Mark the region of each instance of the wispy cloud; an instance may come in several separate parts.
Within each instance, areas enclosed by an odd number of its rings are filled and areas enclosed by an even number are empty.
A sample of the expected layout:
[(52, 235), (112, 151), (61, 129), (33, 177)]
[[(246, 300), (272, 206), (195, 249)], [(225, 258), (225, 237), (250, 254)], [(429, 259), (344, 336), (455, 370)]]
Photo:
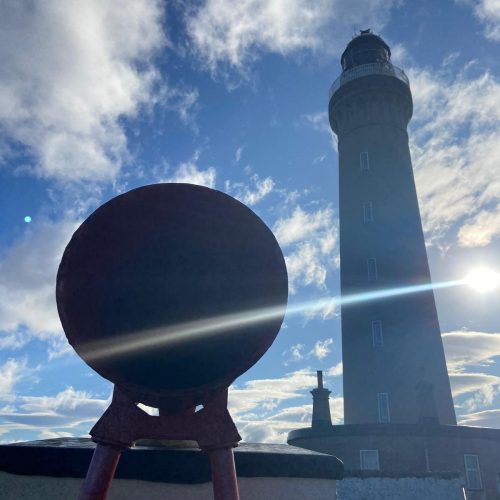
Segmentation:
[(334, 377), (339, 376), (343, 374), (343, 364), (341, 360), (340, 362), (333, 366), (328, 370), (327, 369), (326, 375), (330, 377)]
[(26, 368), (26, 359), (8, 359), (4, 364), (0, 366), (0, 399), (8, 400), (13, 398), (13, 389), (22, 377)]
[(78, 391), (71, 387), (68, 387), (54, 396), (18, 396), (10, 406), (0, 410), (0, 418), (2, 422), (0, 426), (0, 433), (6, 433), (20, 429), (36, 431), (40, 439), (50, 435), (76, 436), (85, 434), (89, 425), (81, 426), (88, 423), (95, 422), (101, 415), (110, 402), (109, 398), (105, 400), (95, 398), (90, 394), (84, 391)]
[(465, 414), (460, 417), (459, 422), (460, 425), (467, 425), (483, 427), (487, 427), (500, 428), (500, 409), (493, 409), (489, 410), (485, 410), (477, 412)]
[[(302, 115), (300, 123), (313, 129), (321, 133), (329, 136), (331, 141), (331, 146), (336, 153), (338, 150), (337, 136), (333, 132), (330, 126), (329, 122), (328, 111), (320, 111), (313, 113), (309, 113)], [(324, 161), (325, 155), (321, 155), (314, 160), (313, 163), (320, 162)]]
[(198, 167), (197, 163), (199, 159), (199, 152), (196, 152), (191, 159), (178, 165), (172, 173), (167, 173), (166, 176), (162, 176), (156, 181), (161, 182), (186, 183), (205, 186), (210, 188), (214, 188), (216, 184), (216, 175), (217, 173), (215, 167), (209, 167), (205, 169)]
[(333, 338), (328, 338), (324, 340), (318, 340), (315, 344), (311, 353), (315, 357), (319, 360), (323, 360), (331, 351), (331, 347), (333, 343)]
[(500, 377), (498, 376), (484, 373), (462, 372), (452, 373), (450, 375), (450, 380), (453, 396), (456, 397), (466, 394), (472, 393), (483, 389), (487, 386), (497, 387), (500, 386)]
[(340, 2), (333, 0), (320, 0), (313, 2), (306, 0), (241, 0), (235, 3), (229, 0), (206, 0), (197, 10), (188, 14), (186, 19), (187, 29), (193, 48), (207, 67), (213, 71), (217, 70), (220, 64), (226, 64), (244, 73), (262, 51), (286, 55), (295, 54), (302, 51), (331, 51), (340, 48), (340, 34), (344, 37), (351, 32), (353, 25), (369, 25), (376, 29), (380, 28), (388, 19), (390, 10), (395, 2), (378, 0), (357, 0), (353, 2)]
[(333, 211), (330, 207), (312, 212), (306, 212), (299, 206), (297, 206), (290, 217), (279, 219), (274, 226), (274, 231), (279, 242), (285, 246), (302, 241), (309, 238), (313, 238), (317, 236), (318, 232), (326, 231), (333, 225), (334, 217)]
[[(0, 57), (2, 61), (2, 70), (0, 78), (0, 123), (13, 155), (19, 144), (25, 146), (26, 162), (37, 175), (62, 180), (113, 180), (129, 156), (126, 136), (120, 119), (136, 115), (142, 106), (151, 104), (156, 100), (155, 89), (159, 81), (159, 74), (152, 61), (154, 56), (166, 44), (162, 30), (163, 6), (159, 0), (140, 0), (128, 1), (119, 8), (112, 0), (91, 0), (84, 2), (57, 0), (50, 2), (7, 2), (2, 4), (2, 15), (0, 19)], [(4, 162), (10, 153), (4, 150)]]
[[(5, 250), (0, 265), (0, 331), (3, 339), (10, 338), (12, 342), (27, 341), (27, 336), (53, 340), (63, 334), (57, 311), (54, 290), (58, 266), (65, 247), (78, 224), (72, 220), (65, 220), (55, 223), (45, 220), (39, 220), (27, 229), (23, 237), (11, 247)], [(16, 335), (15, 340), (11, 335)]]
[(453, 394), (460, 414), (486, 408), (492, 405), (500, 391), (500, 377), (484, 372), (485, 368), (494, 364), (496, 359), (500, 354), (500, 334), (468, 331), (446, 332), (442, 335)]
[(229, 400), (231, 412), (235, 415), (242, 415), (250, 412), (263, 411), (268, 411), (275, 408), (281, 402), (299, 397), (302, 395), (301, 391), (315, 386), (316, 382), (316, 378), (312, 372), (306, 369), (302, 369), (291, 373), (281, 378), (252, 380), (245, 383), (243, 388), (235, 387), (231, 387)]
[(198, 110), (199, 91), (194, 88), (183, 86), (171, 86), (163, 85), (157, 97), (158, 100), (169, 109), (177, 113), (182, 121), (186, 124), (192, 125), (197, 131), (197, 127), (193, 124)]
[(487, 38), (494, 41), (500, 41), (500, 3), (496, 0), (456, 0), (460, 3), (469, 5), (473, 10), (476, 17), (485, 27), (484, 33)]
[(293, 362), (297, 362), (303, 360), (305, 356), (304, 351), (305, 345), (300, 343), (293, 345), (288, 349), (281, 354), (285, 357), (284, 365), (287, 366)]
[(490, 333), (461, 330), (457, 331), (444, 333), (442, 337), (446, 354), (447, 363), (450, 370), (457, 371), (469, 366), (486, 365), (492, 364), (495, 358), (500, 356), (500, 333)]
[[(229, 408), (245, 441), (264, 442), (285, 442), (289, 431), (296, 428), (309, 425), (312, 413), (312, 407), (310, 403), (301, 405), (287, 406), (287, 403), (304, 396), (304, 392), (310, 390), (316, 386), (316, 374), (306, 369), (302, 369), (291, 373), (281, 378), (253, 380), (245, 383), (242, 388), (231, 387), (229, 394)], [(333, 423), (339, 423), (343, 417), (343, 400), (339, 397), (329, 399)]]
[[(292, 345), (289, 349), (285, 350), (282, 355), (285, 359), (284, 364), (287, 366), (292, 363), (301, 361), (313, 357), (320, 361), (324, 360), (332, 350), (333, 342), (333, 338), (328, 338), (326, 339), (316, 341), (312, 349), (308, 351), (305, 350), (306, 348), (305, 344), (300, 343)], [(329, 375), (334, 376), (338, 375), (338, 373), (333, 374), (337, 368), (333, 367), (327, 371)], [(340, 370), (341, 368), (341, 362), (340, 364)]]
[[(273, 230), (280, 244), (285, 250), (285, 258), (289, 275), (290, 291), (294, 293), (297, 287), (313, 285), (320, 289), (324, 289), (328, 270), (338, 267), (338, 233), (337, 222), (332, 209), (328, 207), (308, 212), (297, 205), (290, 216), (278, 219), (274, 225)], [(329, 311), (328, 316), (334, 313)]]
[(409, 74), (414, 102), (415, 115), (413, 119), (410, 134), (415, 175), (423, 224), (429, 243), (456, 240), (463, 246), (485, 246), (500, 235), (500, 182), (496, 174), (500, 160), (500, 83), (487, 72), (477, 77), (469, 77), (466, 69), (454, 73), (449, 67), (444, 67), (440, 72), (411, 68)]
[(275, 184), (274, 180), (269, 176), (263, 179), (262, 179), (255, 173), (250, 176), (250, 184), (238, 182), (232, 182), (228, 180), (225, 183), (225, 191), (233, 196), (245, 204), (251, 206), (255, 205), (261, 201), (274, 190)]

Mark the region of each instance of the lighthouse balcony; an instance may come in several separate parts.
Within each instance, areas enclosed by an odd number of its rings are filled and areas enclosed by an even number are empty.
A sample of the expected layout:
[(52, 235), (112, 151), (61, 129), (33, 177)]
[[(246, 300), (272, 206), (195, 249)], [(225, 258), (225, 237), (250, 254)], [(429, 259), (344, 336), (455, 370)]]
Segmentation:
[(383, 75), (392, 76), (400, 80), (409, 86), (409, 81), (407, 76), (404, 71), (388, 62), (374, 62), (356, 66), (354, 68), (344, 71), (334, 82), (330, 88), (329, 93), (329, 100), (337, 90), (343, 85), (351, 81), (365, 76), (374, 75)]

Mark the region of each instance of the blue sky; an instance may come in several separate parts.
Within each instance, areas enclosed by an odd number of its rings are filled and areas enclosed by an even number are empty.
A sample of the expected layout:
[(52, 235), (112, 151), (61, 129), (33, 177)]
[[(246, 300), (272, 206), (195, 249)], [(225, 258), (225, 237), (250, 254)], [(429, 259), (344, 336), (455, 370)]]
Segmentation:
[[(11, 0), (0, 5), (0, 269), (0, 442), (86, 434), (108, 403), (112, 386), (85, 366), (68, 347), (57, 316), (54, 294), (56, 269), (69, 236), (91, 211), (113, 196), (140, 185), (169, 181), (200, 183), (226, 192), (246, 203), (274, 230), (286, 256), (290, 280), (290, 304), (336, 296), (339, 290), (337, 152), (327, 119), (328, 88), (340, 72), (340, 53), (357, 30), (370, 27), (391, 45), (394, 63), (408, 73), (414, 100), (414, 115), (410, 126), (411, 150), (433, 281), (457, 280), (478, 264), (500, 270), (500, 129), (500, 86), (499, 77), (500, 7), (495, 0), (420, 1), (388, 0), (209, 0), (201, 1), (109, 0), (28, 2)], [(290, 429), (309, 424), (316, 369), (325, 370), (325, 384), (332, 390), (331, 409), (335, 423), (342, 422), (342, 373), (339, 311), (331, 306), (286, 316), (285, 325), (269, 352), (230, 388), (230, 409), (245, 440), (282, 443)], [(435, 292), (458, 418), (467, 425), (500, 426), (500, 291), (480, 295), (465, 286)]]

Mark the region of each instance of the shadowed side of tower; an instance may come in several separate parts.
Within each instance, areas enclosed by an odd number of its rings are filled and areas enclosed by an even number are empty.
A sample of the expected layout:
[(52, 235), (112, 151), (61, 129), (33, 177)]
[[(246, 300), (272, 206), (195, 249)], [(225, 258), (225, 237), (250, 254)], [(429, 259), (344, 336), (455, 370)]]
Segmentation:
[[(408, 144), (407, 126), (412, 114), (412, 97), (405, 73), (391, 64), (389, 48), (381, 38), (367, 31), (352, 40), (342, 55), (342, 74), (333, 85), (330, 94), (329, 115), (332, 128), (338, 137), (339, 163), (341, 284), (342, 295), (431, 282)], [(345, 424), (438, 422), (442, 424), (456, 424), (456, 420), (433, 292), (426, 292), (352, 305), (342, 305), (342, 327)]]

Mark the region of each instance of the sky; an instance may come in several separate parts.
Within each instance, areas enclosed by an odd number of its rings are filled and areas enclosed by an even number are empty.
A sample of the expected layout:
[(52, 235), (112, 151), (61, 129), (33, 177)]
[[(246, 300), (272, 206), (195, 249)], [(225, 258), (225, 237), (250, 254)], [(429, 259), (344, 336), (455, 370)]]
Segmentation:
[[(54, 294), (57, 268), (65, 246), (80, 223), (102, 203), (132, 188), (158, 182), (191, 182), (224, 191), (251, 207), (274, 232), (285, 255), (289, 276), (289, 305), (320, 302), (322, 306), (288, 314), (276, 341), (260, 361), (231, 385), (229, 403), (233, 417), (245, 441), (284, 442), (289, 430), (310, 424), (315, 371), (323, 369), (334, 423), (343, 423), (340, 312), (328, 298), (339, 294), (338, 167), (336, 139), (328, 127), (328, 88), (340, 73), (340, 54), (359, 29), (371, 28), (391, 46), (393, 63), (408, 73), (415, 109), (409, 128), (411, 152), (432, 278), (437, 283), (462, 279), (473, 267), (484, 266), (500, 272), (500, 57), (500, 3), (496, 0), (253, 0), (171, 0), (43, 0), (5, 0), (0, 3), (0, 385), (0, 442), (86, 435), (109, 403), (112, 385), (87, 367), (67, 344), (57, 314)], [(435, 295), (458, 420), (461, 424), (500, 427), (500, 290), (481, 295), (465, 285), (437, 290)]]

